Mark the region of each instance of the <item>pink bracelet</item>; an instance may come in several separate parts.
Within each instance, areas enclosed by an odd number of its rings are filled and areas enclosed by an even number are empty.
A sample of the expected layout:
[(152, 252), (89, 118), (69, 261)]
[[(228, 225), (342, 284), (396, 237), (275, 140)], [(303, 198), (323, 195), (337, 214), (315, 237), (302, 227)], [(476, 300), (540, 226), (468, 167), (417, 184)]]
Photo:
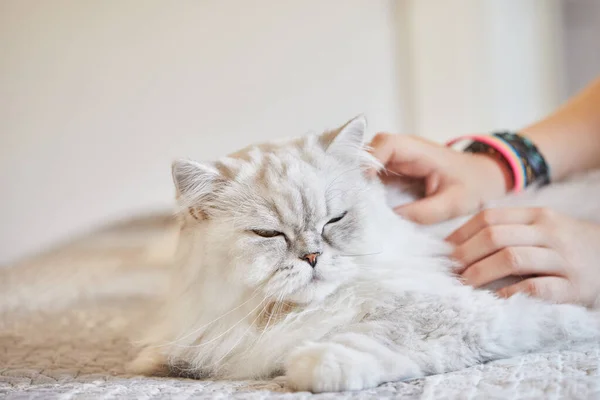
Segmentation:
[(514, 182), (514, 186), (512, 190), (517, 193), (523, 190), (526, 185), (526, 173), (525, 168), (517, 152), (507, 143), (501, 139), (495, 136), (473, 135), (466, 135), (451, 140), (445, 145), (450, 146), (460, 141), (470, 140), (482, 143), (489, 146), (498, 152), (506, 161), (510, 167)]

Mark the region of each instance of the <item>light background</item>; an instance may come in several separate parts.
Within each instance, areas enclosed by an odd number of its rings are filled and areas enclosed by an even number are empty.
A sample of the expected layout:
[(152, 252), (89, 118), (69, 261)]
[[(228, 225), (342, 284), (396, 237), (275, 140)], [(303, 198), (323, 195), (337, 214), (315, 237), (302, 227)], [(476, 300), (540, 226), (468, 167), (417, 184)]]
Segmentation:
[(600, 72), (600, 0), (296, 0), (161, 1), (149, 0), (1, 0), (0, 11), (0, 265), (106, 223), (130, 216), (171, 209), (173, 195), (169, 167), (173, 157), (213, 158), (254, 142), (331, 128), (362, 112), (367, 116), (371, 135), (380, 130), (419, 134), (441, 140), (456, 134), (500, 128), (517, 128), (547, 113)]

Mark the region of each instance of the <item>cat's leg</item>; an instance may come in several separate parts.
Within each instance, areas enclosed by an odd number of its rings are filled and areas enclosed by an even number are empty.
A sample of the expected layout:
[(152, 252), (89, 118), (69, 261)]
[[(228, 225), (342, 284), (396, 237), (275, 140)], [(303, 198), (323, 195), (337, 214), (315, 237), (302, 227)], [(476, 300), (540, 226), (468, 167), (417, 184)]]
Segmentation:
[(391, 308), (383, 308), (367, 320), (348, 328), (348, 332), (334, 335), (321, 342), (304, 344), (289, 356), (285, 365), (289, 385), (297, 390), (324, 391), (357, 390), (375, 386), (385, 382), (412, 378), (456, 370), (491, 360), (510, 357), (575, 341), (587, 340), (600, 337), (599, 315), (576, 305), (553, 305), (523, 296), (517, 296), (507, 300), (497, 298), (489, 293), (467, 289), (454, 296), (443, 297), (414, 295), (400, 301)]
[(286, 384), (295, 390), (317, 392), (356, 390), (377, 386), (384, 382), (403, 380), (423, 376), (422, 372), (417, 364), (404, 355), (396, 351), (375, 338), (363, 333), (349, 332), (335, 335), (327, 341), (308, 343), (295, 350), (287, 359), (285, 364), (286, 376)]

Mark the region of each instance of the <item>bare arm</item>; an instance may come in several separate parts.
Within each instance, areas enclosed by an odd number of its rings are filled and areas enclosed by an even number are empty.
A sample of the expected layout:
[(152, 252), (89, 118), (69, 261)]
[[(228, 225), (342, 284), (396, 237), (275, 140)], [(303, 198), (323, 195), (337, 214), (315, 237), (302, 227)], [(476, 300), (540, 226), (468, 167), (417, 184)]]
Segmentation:
[[(380, 133), (371, 141), (372, 154), (390, 171), (404, 176), (423, 180), (426, 185), (426, 198), (395, 208), (396, 212), (411, 220), (425, 224), (435, 223), (476, 211), (483, 204), (504, 195), (513, 187), (512, 172), (501, 162), (485, 155), (461, 153), (422, 138), (384, 133)], [(557, 181), (579, 172), (600, 168), (600, 78), (548, 117), (522, 130), (522, 134), (534, 142), (549, 164), (552, 180)]]
[(520, 131), (532, 140), (546, 159), (550, 167), (553, 180), (560, 180), (573, 174), (600, 167), (600, 77), (589, 86), (548, 117)]

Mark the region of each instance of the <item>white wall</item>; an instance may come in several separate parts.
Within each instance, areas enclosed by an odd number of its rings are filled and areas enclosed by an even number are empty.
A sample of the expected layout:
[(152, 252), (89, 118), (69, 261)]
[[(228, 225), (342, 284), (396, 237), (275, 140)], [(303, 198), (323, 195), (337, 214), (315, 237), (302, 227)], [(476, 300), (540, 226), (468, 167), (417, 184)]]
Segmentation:
[(566, 71), (566, 97), (575, 94), (600, 74), (600, 0), (563, 0), (564, 27), (565, 35), (564, 41), (565, 47)]
[(0, 8), (0, 264), (45, 247), (78, 232), (120, 217), (171, 207), (173, 194), (169, 168), (172, 157), (213, 158), (252, 142), (332, 127), (364, 111), (374, 130), (402, 131), (404, 118), (402, 56), (404, 35), (395, 30), (394, 19), (402, 14), (403, 1), (341, 0), (270, 1), (266, 0), (208, 1), (57, 0), (47, 1), (2, 0)]
[(563, 84), (563, 70), (561, 4), (559, 0), (412, 0), (409, 9), (410, 58), (411, 62), (413, 124), (415, 133), (442, 140), (461, 134), (483, 132), (500, 129), (518, 129), (547, 114), (560, 104)]

